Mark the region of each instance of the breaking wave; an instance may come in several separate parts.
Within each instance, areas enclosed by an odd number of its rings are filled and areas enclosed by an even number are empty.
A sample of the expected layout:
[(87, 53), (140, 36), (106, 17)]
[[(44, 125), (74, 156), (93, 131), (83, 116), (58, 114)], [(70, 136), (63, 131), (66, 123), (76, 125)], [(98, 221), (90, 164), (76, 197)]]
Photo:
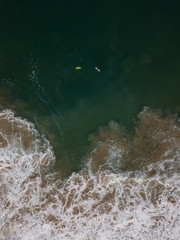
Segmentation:
[(44, 240), (49, 239), (56, 240), (60, 239), (67, 240), (76, 239), (81, 240), (108, 239), (129, 240), (158, 239), (178, 240), (180, 233), (180, 219), (179, 215), (180, 197), (179, 193), (180, 187), (179, 171), (180, 149), (180, 124), (177, 116), (162, 116), (161, 112), (144, 108), (139, 117), (135, 134), (128, 134), (118, 123), (111, 121), (107, 127), (100, 128), (98, 132), (90, 137), (92, 151), (84, 157), (84, 165), (80, 172), (72, 174), (63, 181), (54, 170), (55, 156), (52, 148), (48, 140), (36, 130), (33, 124), (16, 116), (12, 111), (7, 110), (0, 113), (0, 220), (0, 238), (10, 240)]

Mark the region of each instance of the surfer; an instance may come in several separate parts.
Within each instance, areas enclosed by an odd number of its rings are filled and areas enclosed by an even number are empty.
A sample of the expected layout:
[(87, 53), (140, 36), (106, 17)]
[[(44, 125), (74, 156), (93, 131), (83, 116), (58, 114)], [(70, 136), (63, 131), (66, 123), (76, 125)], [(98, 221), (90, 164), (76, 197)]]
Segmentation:
[(95, 67), (96, 71), (101, 72), (101, 70), (97, 67)]

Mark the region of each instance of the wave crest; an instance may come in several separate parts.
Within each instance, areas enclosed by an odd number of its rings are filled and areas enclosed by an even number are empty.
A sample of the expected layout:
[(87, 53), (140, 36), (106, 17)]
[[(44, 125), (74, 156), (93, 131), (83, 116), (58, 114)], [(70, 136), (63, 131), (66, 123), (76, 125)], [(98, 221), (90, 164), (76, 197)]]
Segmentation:
[(98, 133), (91, 136), (92, 150), (85, 159), (85, 167), (78, 173), (73, 173), (63, 181), (50, 169), (55, 160), (53, 150), (46, 138), (38, 133), (33, 124), (14, 116), (11, 110), (0, 112), (0, 208), (1, 212), (0, 221), (0, 229), (1, 237), (5, 239), (31, 240), (36, 239), (61, 239), (65, 240), (76, 239), (123, 239), (168, 239), (177, 240), (180, 233), (180, 223), (179, 212), (180, 200), (179, 196), (180, 182), (178, 173), (179, 161), (179, 141), (180, 131), (178, 118), (172, 116), (162, 117), (160, 112), (145, 108), (140, 114), (135, 136), (129, 135), (119, 125), (112, 120), (106, 128), (101, 128)]

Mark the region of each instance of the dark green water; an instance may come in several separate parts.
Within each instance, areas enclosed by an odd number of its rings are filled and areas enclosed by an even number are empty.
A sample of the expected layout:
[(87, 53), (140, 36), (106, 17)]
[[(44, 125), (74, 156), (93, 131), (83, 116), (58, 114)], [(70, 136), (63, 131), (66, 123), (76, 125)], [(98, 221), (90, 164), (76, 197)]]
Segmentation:
[[(2, 109), (7, 108), (14, 109), (18, 115), (25, 117), (36, 124), (37, 128), (48, 136), (55, 150), (57, 158), (57, 168), (68, 168), (70, 172), (80, 168), (81, 157), (85, 154), (89, 145), (88, 136), (93, 133), (101, 126), (105, 125), (112, 119), (121, 123), (124, 127), (129, 127), (145, 105), (153, 108), (157, 108), (179, 114), (180, 108), (180, 4), (179, 0), (169, 1), (158, 1), (154, 3), (150, 1), (88, 1), (16, 1), (0, 0), (0, 104)], [(75, 66), (81, 66), (82, 70), (76, 71)], [(101, 72), (95, 70), (96, 66), (100, 68)]]

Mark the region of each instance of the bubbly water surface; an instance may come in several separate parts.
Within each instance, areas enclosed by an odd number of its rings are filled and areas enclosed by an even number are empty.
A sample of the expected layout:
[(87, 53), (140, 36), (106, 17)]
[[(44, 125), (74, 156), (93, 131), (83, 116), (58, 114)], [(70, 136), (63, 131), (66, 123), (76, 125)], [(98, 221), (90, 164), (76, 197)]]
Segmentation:
[(53, 168), (55, 157), (52, 146), (45, 136), (40, 135), (33, 124), (16, 116), (10, 109), (0, 112), (0, 211), (0, 227), (1, 239), (21, 240), (60, 239), (66, 240), (75, 239), (82, 240), (87, 239), (91, 240), (98, 239), (140, 239), (159, 239), (178, 240), (180, 233), (180, 192), (179, 166), (180, 154), (179, 148), (180, 140), (180, 127), (179, 120), (174, 116), (162, 117), (160, 111), (155, 111), (145, 108), (139, 115), (136, 132), (133, 136), (128, 135), (118, 123), (111, 121), (107, 127), (100, 128), (98, 132), (90, 137), (92, 149), (84, 158), (84, 165), (81, 171), (73, 173), (63, 181)]

